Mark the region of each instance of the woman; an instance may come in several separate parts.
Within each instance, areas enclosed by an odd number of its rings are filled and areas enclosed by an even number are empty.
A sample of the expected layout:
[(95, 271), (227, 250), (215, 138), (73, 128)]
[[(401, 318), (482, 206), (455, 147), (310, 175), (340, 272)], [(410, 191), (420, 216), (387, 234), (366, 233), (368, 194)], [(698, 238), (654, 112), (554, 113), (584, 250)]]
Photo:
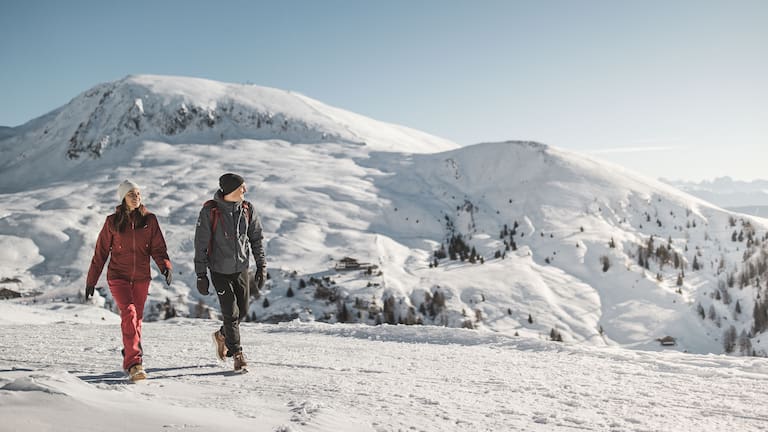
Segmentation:
[(86, 281), (86, 300), (93, 295), (94, 290), (108, 257), (107, 283), (120, 311), (123, 346), (123, 366), (132, 381), (142, 380), (147, 377), (142, 364), (141, 331), (144, 307), (151, 279), (149, 258), (152, 257), (163, 275), (167, 284), (171, 285), (172, 267), (168, 256), (164, 238), (155, 215), (147, 211), (141, 201), (141, 194), (139, 186), (130, 180), (125, 180), (118, 187), (118, 197), (122, 202), (116, 209), (115, 213), (108, 216), (99, 235)]

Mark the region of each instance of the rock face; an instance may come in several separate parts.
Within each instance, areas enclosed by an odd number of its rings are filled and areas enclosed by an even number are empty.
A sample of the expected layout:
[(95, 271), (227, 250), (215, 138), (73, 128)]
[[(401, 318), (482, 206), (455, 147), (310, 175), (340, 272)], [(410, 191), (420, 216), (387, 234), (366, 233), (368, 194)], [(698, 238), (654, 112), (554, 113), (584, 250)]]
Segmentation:
[[(302, 118), (293, 117), (290, 113), (271, 110), (267, 107), (249, 103), (226, 94), (213, 103), (193, 100), (180, 94), (153, 93), (144, 85), (131, 78), (118, 82), (99, 86), (83, 94), (84, 104), (92, 107), (86, 118), (82, 120), (69, 138), (66, 156), (71, 159), (86, 157), (99, 158), (107, 148), (122, 145), (136, 138), (157, 139), (167, 142), (178, 141), (193, 134), (197, 136), (203, 134), (215, 141), (227, 138), (280, 139), (295, 143), (356, 142), (321, 124), (315, 124)], [(269, 91), (261, 88), (255, 88), (250, 93)], [(257, 101), (262, 95), (251, 94)], [(285, 92), (285, 98), (296, 98)]]

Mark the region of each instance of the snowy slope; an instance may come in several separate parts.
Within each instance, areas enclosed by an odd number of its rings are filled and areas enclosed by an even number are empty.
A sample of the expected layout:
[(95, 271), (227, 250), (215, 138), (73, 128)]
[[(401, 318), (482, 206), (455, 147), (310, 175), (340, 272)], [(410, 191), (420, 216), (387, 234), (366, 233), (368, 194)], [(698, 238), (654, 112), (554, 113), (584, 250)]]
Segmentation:
[(430, 432), (467, 431), (581, 431), (585, 430), (722, 431), (762, 431), (768, 426), (768, 409), (765, 405), (768, 370), (763, 359), (586, 347), (465, 330), (433, 327), (337, 325), (293, 322), (276, 325), (245, 323), (242, 327), (243, 344), (250, 360), (250, 373), (237, 376), (215, 358), (209, 335), (219, 324), (210, 320), (175, 318), (166, 322), (144, 324), (145, 362), (150, 378), (138, 384), (128, 384), (119, 369), (119, 324), (108, 312), (84, 305), (19, 306), (0, 302), (0, 431), (156, 431), (179, 430), (216, 431), (236, 429), (263, 432), (383, 432), (411, 430)]
[[(670, 187), (606, 163), (532, 142), (485, 143), (462, 148), (419, 132), (366, 119), (288, 92), (175, 77), (140, 76), (98, 86), (56, 111), (23, 125), (12, 138), (0, 141), (2, 152), (18, 156), (0, 168), (0, 277), (8, 279), (4, 285), (41, 302), (64, 299), (78, 302), (97, 234), (106, 215), (115, 207), (115, 187), (122, 178), (132, 178), (144, 187), (145, 204), (159, 216), (177, 273), (173, 287), (152, 284), (148, 320), (162, 318), (164, 302), (183, 316), (215, 316), (216, 299), (199, 296), (194, 287), (192, 239), (198, 210), (216, 189), (217, 176), (230, 170), (244, 175), (265, 230), (270, 282), (252, 303), (249, 317), (262, 322), (293, 320), (373, 324), (384, 322), (465, 327), (512, 336), (547, 338), (558, 333), (565, 342), (662, 350), (657, 339), (668, 335), (677, 338), (676, 350), (703, 353), (723, 353), (724, 332), (735, 332), (742, 344), (732, 352), (766, 354), (768, 347), (760, 329), (752, 334), (766, 270), (760, 268), (767, 221), (735, 215)], [(477, 253), (470, 259), (435, 258), (434, 254), (457, 236)], [(344, 256), (377, 266), (371, 272), (334, 270)], [(756, 268), (743, 285), (727, 286), (728, 279), (740, 279), (751, 267)], [(289, 123), (258, 123), (266, 112)], [(110, 306), (109, 292), (103, 289), (94, 304)], [(37, 133), (66, 139), (33, 139)]]
[[(436, 239), (447, 216), (459, 231), (474, 237), (471, 242), (485, 258), (505, 249), (499, 234), (505, 225), (520, 224), (515, 240), (520, 248), (509, 262), (486, 261), (482, 269), (458, 278), (454, 272), (430, 272), (419, 281), (449, 287), (467, 297), (461, 307), (479, 310), (496, 329), (508, 325), (523, 334), (527, 313), (540, 316), (542, 326), (534, 326), (537, 332), (551, 328), (562, 330), (564, 337), (598, 343), (604, 340), (646, 349), (658, 348), (657, 338), (673, 334), (682, 349), (704, 352), (718, 351), (720, 327), (701, 321), (691, 309), (698, 305), (719, 307), (718, 316), (730, 317), (735, 303), (723, 306), (709, 298), (718, 282), (717, 272), (691, 271), (694, 255), (699, 252), (698, 262), (710, 264), (722, 259), (737, 266), (744, 252), (744, 242), (731, 242), (730, 213), (658, 182), (640, 177), (618, 167), (534, 143), (509, 142), (478, 145), (435, 155), (415, 155), (406, 170), (399, 160), (388, 165), (397, 173), (383, 182), (381, 195), (392, 201), (384, 228), (408, 223), (417, 232), (427, 232)], [(646, 244), (651, 235), (663, 246), (672, 240), (670, 251), (677, 251), (687, 269), (652, 262), (646, 271), (637, 264), (637, 247)], [(756, 289), (735, 292), (743, 311), (751, 312)], [(761, 237), (765, 235), (765, 220), (755, 219), (752, 223)], [(483, 293), (487, 301), (473, 306), (470, 292)], [(676, 285), (680, 271), (689, 271), (681, 287)], [(611, 268), (603, 273), (601, 257), (607, 257)], [(747, 318), (737, 330), (747, 329), (751, 321)], [(609, 247), (612, 238), (616, 246)]]

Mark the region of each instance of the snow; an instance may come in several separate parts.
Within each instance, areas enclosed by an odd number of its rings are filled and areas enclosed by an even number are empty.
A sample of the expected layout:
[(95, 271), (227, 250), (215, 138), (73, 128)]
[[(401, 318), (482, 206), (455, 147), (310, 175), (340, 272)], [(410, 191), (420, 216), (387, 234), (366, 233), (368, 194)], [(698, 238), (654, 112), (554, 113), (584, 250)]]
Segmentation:
[(96, 316), (84, 319), (94, 308), (80, 305), (54, 311), (40, 305), (0, 304), (0, 410), (2, 431), (37, 431), (212, 430), (226, 430), (236, 427), (257, 431), (356, 431), (575, 430), (658, 431), (713, 430), (759, 431), (768, 427), (768, 409), (763, 402), (768, 395), (768, 364), (763, 358), (634, 351), (618, 348), (595, 348), (458, 329), (434, 327), (350, 325), (294, 322), (275, 324), (244, 323), (241, 332), (250, 367), (249, 374), (237, 375), (216, 359), (210, 337), (218, 321), (178, 318), (165, 322), (144, 323), (145, 362), (150, 379), (130, 385), (120, 370), (119, 325), (114, 319), (103, 321)]
[[(0, 143), (0, 152), (10, 156), (0, 172), (0, 201), (0, 275), (19, 282), (7, 286), (40, 301), (79, 300), (99, 227), (115, 205), (114, 193), (117, 183), (128, 177), (142, 185), (145, 204), (158, 215), (177, 274), (171, 288), (154, 283), (148, 310), (168, 300), (182, 316), (193, 316), (200, 302), (216, 314), (217, 302), (197, 295), (192, 264), (192, 230), (201, 204), (212, 197), (220, 173), (234, 171), (246, 176), (248, 196), (263, 219), (270, 278), (265, 295), (271, 306), (254, 301), (249, 315), (262, 322), (296, 318), (337, 322), (342, 305), (317, 298), (314, 285), (300, 293), (299, 280), (326, 279), (349, 309), (358, 303), (381, 307), (389, 296), (396, 297), (396, 319), (414, 315), (432, 324), (538, 337), (557, 329), (566, 341), (658, 351), (658, 337), (675, 336), (678, 350), (699, 353), (722, 353), (722, 334), (733, 324), (738, 332), (751, 330), (757, 287), (732, 290), (729, 305), (713, 299), (713, 292), (729, 272), (741, 271), (745, 245), (730, 239), (732, 232), (750, 223), (760, 239), (768, 228), (767, 220), (734, 214), (661, 183), (610, 164), (533, 142), (486, 143), (460, 148), (439, 138), (358, 116), (282, 90), (186, 78), (141, 75), (94, 87), (56, 111), (26, 124)], [(679, 254), (687, 267), (683, 286), (675, 285), (680, 270), (653, 262), (649, 269), (639, 267), (636, 252), (653, 235), (657, 246), (672, 238), (671, 250)], [(484, 257), (484, 265), (442, 259), (437, 268), (429, 268), (433, 253), (451, 234), (447, 221)], [(331, 269), (345, 255), (379, 266), (380, 274), (338, 273)], [(439, 290), (446, 296), (446, 313), (428, 317), (420, 310), (426, 298)], [(498, 233), (518, 221), (517, 251), (505, 251), (503, 260), (493, 256), (506, 248)], [(250, 123), (247, 119), (290, 118), (289, 130)], [(751, 342), (757, 354), (768, 354), (768, 339), (753, 334)], [(716, 310), (716, 319), (700, 319), (697, 307)], [(375, 324), (378, 318), (365, 312), (351, 321)], [(110, 306), (108, 291), (102, 290), (93, 304)], [(695, 272), (690, 269), (695, 254), (705, 269)], [(196, 110), (201, 118), (178, 115)], [(601, 263), (607, 259), (611, 267), (603, 273)], [(19, 175), (34, 169), (38, 176)], [(734, 311), (737, 300), (744, 314)], [(214, 125), (205, 120), (214, 112)]]
[[(120, 428), (108, 416), (141, 417), (145, 428), (216, 430), (240, 425), (267, 431), (342, 430), (709, 430), (731, 425), (738, 430), (765, 429), (766, 414), (757, 401), (764, 397), (765, 359), (768, 347), (764, 332), (753, 333), (753, 309), (762, 296), (766, 273), (742, 286), (725, 287), (725, 280), (765, 257), (768, 220), (730, 212), (664, 184), (609, 164), (538, 143), (512, 141), (463, 147), (420, 132), (367, 119), (282, 90), (182, 78), (141, 75), (94, 87), (59, 109), (12, 130), (0, 142), (0, 287), (19, 292), (22, 298), (0, 301), (0, 415), (16, 413), (10, 430), (56, 429), (66, 423), (78, 430)], [(264, 229), (269, 281), (251, 304), (243, 335), (254, 372), (233, 377), (228, 366), (214, 362), (209, 341), (218, 311), (216, 297), (197, 294), (193, 266), (194, 225), (202, 203), (210, 199), (223, 172), (242, 173)], [(145, 205), (158, 216), (174, 267), (174, 283), (167, 288), (155, 270), (145, 314), (146, 362), (152, 378), (144, 385), (126, 385), (119, 368), (119, 322), (103, 275), (94, 298), (84, 303), (82, 293), (97, 234), (115, 206), (115, 187), (127, 177), (141, 185)], [(484, 258), (480, 264), (444, 258), (433, 268), (434, 254), (455, 231)], [(654, 244), (678, 254), (686, 267), (682, 286), (675, 283), (682, 270), (653, 260), (647, 269), (638, 264), (637, 252), (653, 236)], [(724, 356), (723, 336), (732, 327), (753, 346)], [(345, 256), (376, 266), (375, 271), (335, 271), (334, 266)], [(424, 322), (415, 326), (374, 325), (388, 320), (382, 310), (389, 299), (394, 322)], [(731, 239), (733, 232), (753, 230), (761, 245)], [(164, 304), (172, 306), (180, 316), (162, 322)], [(552, 331), (562, 334), (563, 343), (547, 342)], [(674, 336), (676, 346), (659, 345), (663, 336)], [(514, 238), (517, 250), (504, 250), (508, 239)], [(40, 404), (53, 407), (40, 416)], [(703, 269), (691, 269), (695, 257)]]
[[(435, 137), (358, 116), (282, 90), (185, 78), (141, 75), (98, 86), (83, 93), (66, 106), (20, 127), (17, 133), (0, 142), (0, 152), (11, 155), (0, 172), (0, 249), (8, 251), (0, 262), (0, 276), (21, 280), (22, 293), (42, 300), (78, 300), (96, 236), (105, 217), (114, 207), (115, 184), (128, 177), (142, 185), (146, 205), (159, 216), (177, 273), (174, 286), (153, 288), (150, 299), (152, 306), (169, 299), (183, 316), (191, 315), (200, 301), (215, 311), (216, 301), (196, 294), (192, 266), (192, 228), (201, 204), (211, 197), (219, 175), (230, 170), (244, 175), (264, 226), (271, 281), (265, 294), (271, 307), (255, 302), (250, 314), (263, 321), (296, 316), (332, 322), (337, 319), (337, 306), (314, 298), (312, 289), (291, 299), (286, 296), (289, 287), (296, 291), (300, 280), (329, 278), (349, 307), (360, 301), (382, 305), (387, 296), (396, 296), (400, 318), (419, 309), (426, 296), (440, 290), (446, 295), (448, 312), (429, 323), (539, 337), (557, 329), (569, 341), (659, 350), (658, 337), (676, 336), (680, 351), (722, 353), (721, 335), (732, 322), (739, 331), (752, 327), (748, 313), (731, 321), (699, 320), (696, 307), (715, 307), (719, 318), (736, 315), (732, 305), (716, 303), (709, 297), (725, 274), (714, 265), (723, 258), (737, 270), (744, 252), (743, 243), (732, 244), (730, 218), (749, 221), (760, 238), (768, 226), (762, 218), (744, 219), (660, 182), (641, 177), (622, 168), (537, 143), (523, 142), (486, 143), (461, 148)], [(694, 255), (710, 268), (700, 272), (687, 271), (683, 287), (674, 286), (679, 271), (670, 266), (641, 269), (634, 254), (653, 235), (657, 244), (672, 238), (672, 247), (690, 268)], [(450, 235), (446, 220), (485, 258), (481, 266), (444, 259), (435, 270), (428, 267), (432, 254)], [(341, 275), (329, 270), (345, 255), (377, 265), (382, 275)], [(505, 259), (493, 259), (505, 246), (498, 232), (519, 221), (518, 250), (505, 252)], [(744, 311), (752, 311), (756, 288), (733, 292)], [(287, 129), (252, 124), (280, 117), (292, 121)], [(752, 342), (760, 354), (768, 351), (758, 334)], [(600, 263), (607, 258), (612, 267), (604, 273)], [(96, 305), (108, 304), (108, 299), (97, 296)], [(31, 170), (41, 174), (34, 176), (18, 175)], [(180, 114), (194, 112), (202, 116), (190, 118)], [(372, 324), (375, 318), (354, 318)], [(218, 120), (209, 126), (209, 114)]]

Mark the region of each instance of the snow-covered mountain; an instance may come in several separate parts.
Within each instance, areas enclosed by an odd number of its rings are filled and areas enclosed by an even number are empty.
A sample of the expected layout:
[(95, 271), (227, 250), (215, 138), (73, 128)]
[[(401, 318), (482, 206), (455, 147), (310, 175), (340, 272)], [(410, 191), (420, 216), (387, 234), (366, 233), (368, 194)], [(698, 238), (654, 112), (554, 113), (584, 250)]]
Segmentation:
[[(0, 166), (5, 176), (0, 191), (45, 184), (82, 166), (84, 159), (104, 159), (103, 165), (127, 163), (132, 159), (138, 143), (148, 140), (177, 143), (215, 144), (234, 139), (277, 139), (292, 143), (341, 143), (364, 146), (370, 150), (428, 152), (455, 148), (457, 144), (408, 128), (384, 123), (329, 106), (300, 94), (260, 86), (231, 84), (193, 78), (138, 75), (99, 85), (86, 91), (61, 108), (9, 131), (1, 131), (7, 137), (0, 147)], [(28, 161), (47, 167), (46, 171), (35, 177), (38, 183), (30, 184), (28, 179), (21, 179)], [(62, 151), (67, 160), (61, 160)]]
[[(170, 309), (181, 315), (210, 317), (218, 305), (213, 297), (200, 297), (194, 288), (192, 239), (199, 206), (214, 193), (221, 172), (241, 172), (264, 225), (271, 282), (252, 304), (249, 316), (264, 323), (289, 320), (443, 325), (596, 345), (616, 345), (651, 350), (663, 349), (658, 340), (666, 335), (676, 338), (675, 350), (766, 354), (768, 346), (762, 335), (768, 323), (762, 285), (766, 278), (766, 220), (731, 213), (655, 180), (647, 179), (610, 164), (533, 142), (486, 143), (465, 147), (417, 131), (368, 119), (289, 92), (180, 77), (136, 76), (94, 87), (59, 109), (19, 127), (0, 143), (0, 275), (11, 289), (38, 296), (36, 301), (79, 297), (100, 225), (115, 205), (115, 187), (125, 177), (144, 185), (145, 204), (159, 216), (177, 275), (170, 290), (158, 282), (151, 287), (151, 318), (162, 318)], [(95, 303), (110, 306), (109, 292), (104, 288)]]

